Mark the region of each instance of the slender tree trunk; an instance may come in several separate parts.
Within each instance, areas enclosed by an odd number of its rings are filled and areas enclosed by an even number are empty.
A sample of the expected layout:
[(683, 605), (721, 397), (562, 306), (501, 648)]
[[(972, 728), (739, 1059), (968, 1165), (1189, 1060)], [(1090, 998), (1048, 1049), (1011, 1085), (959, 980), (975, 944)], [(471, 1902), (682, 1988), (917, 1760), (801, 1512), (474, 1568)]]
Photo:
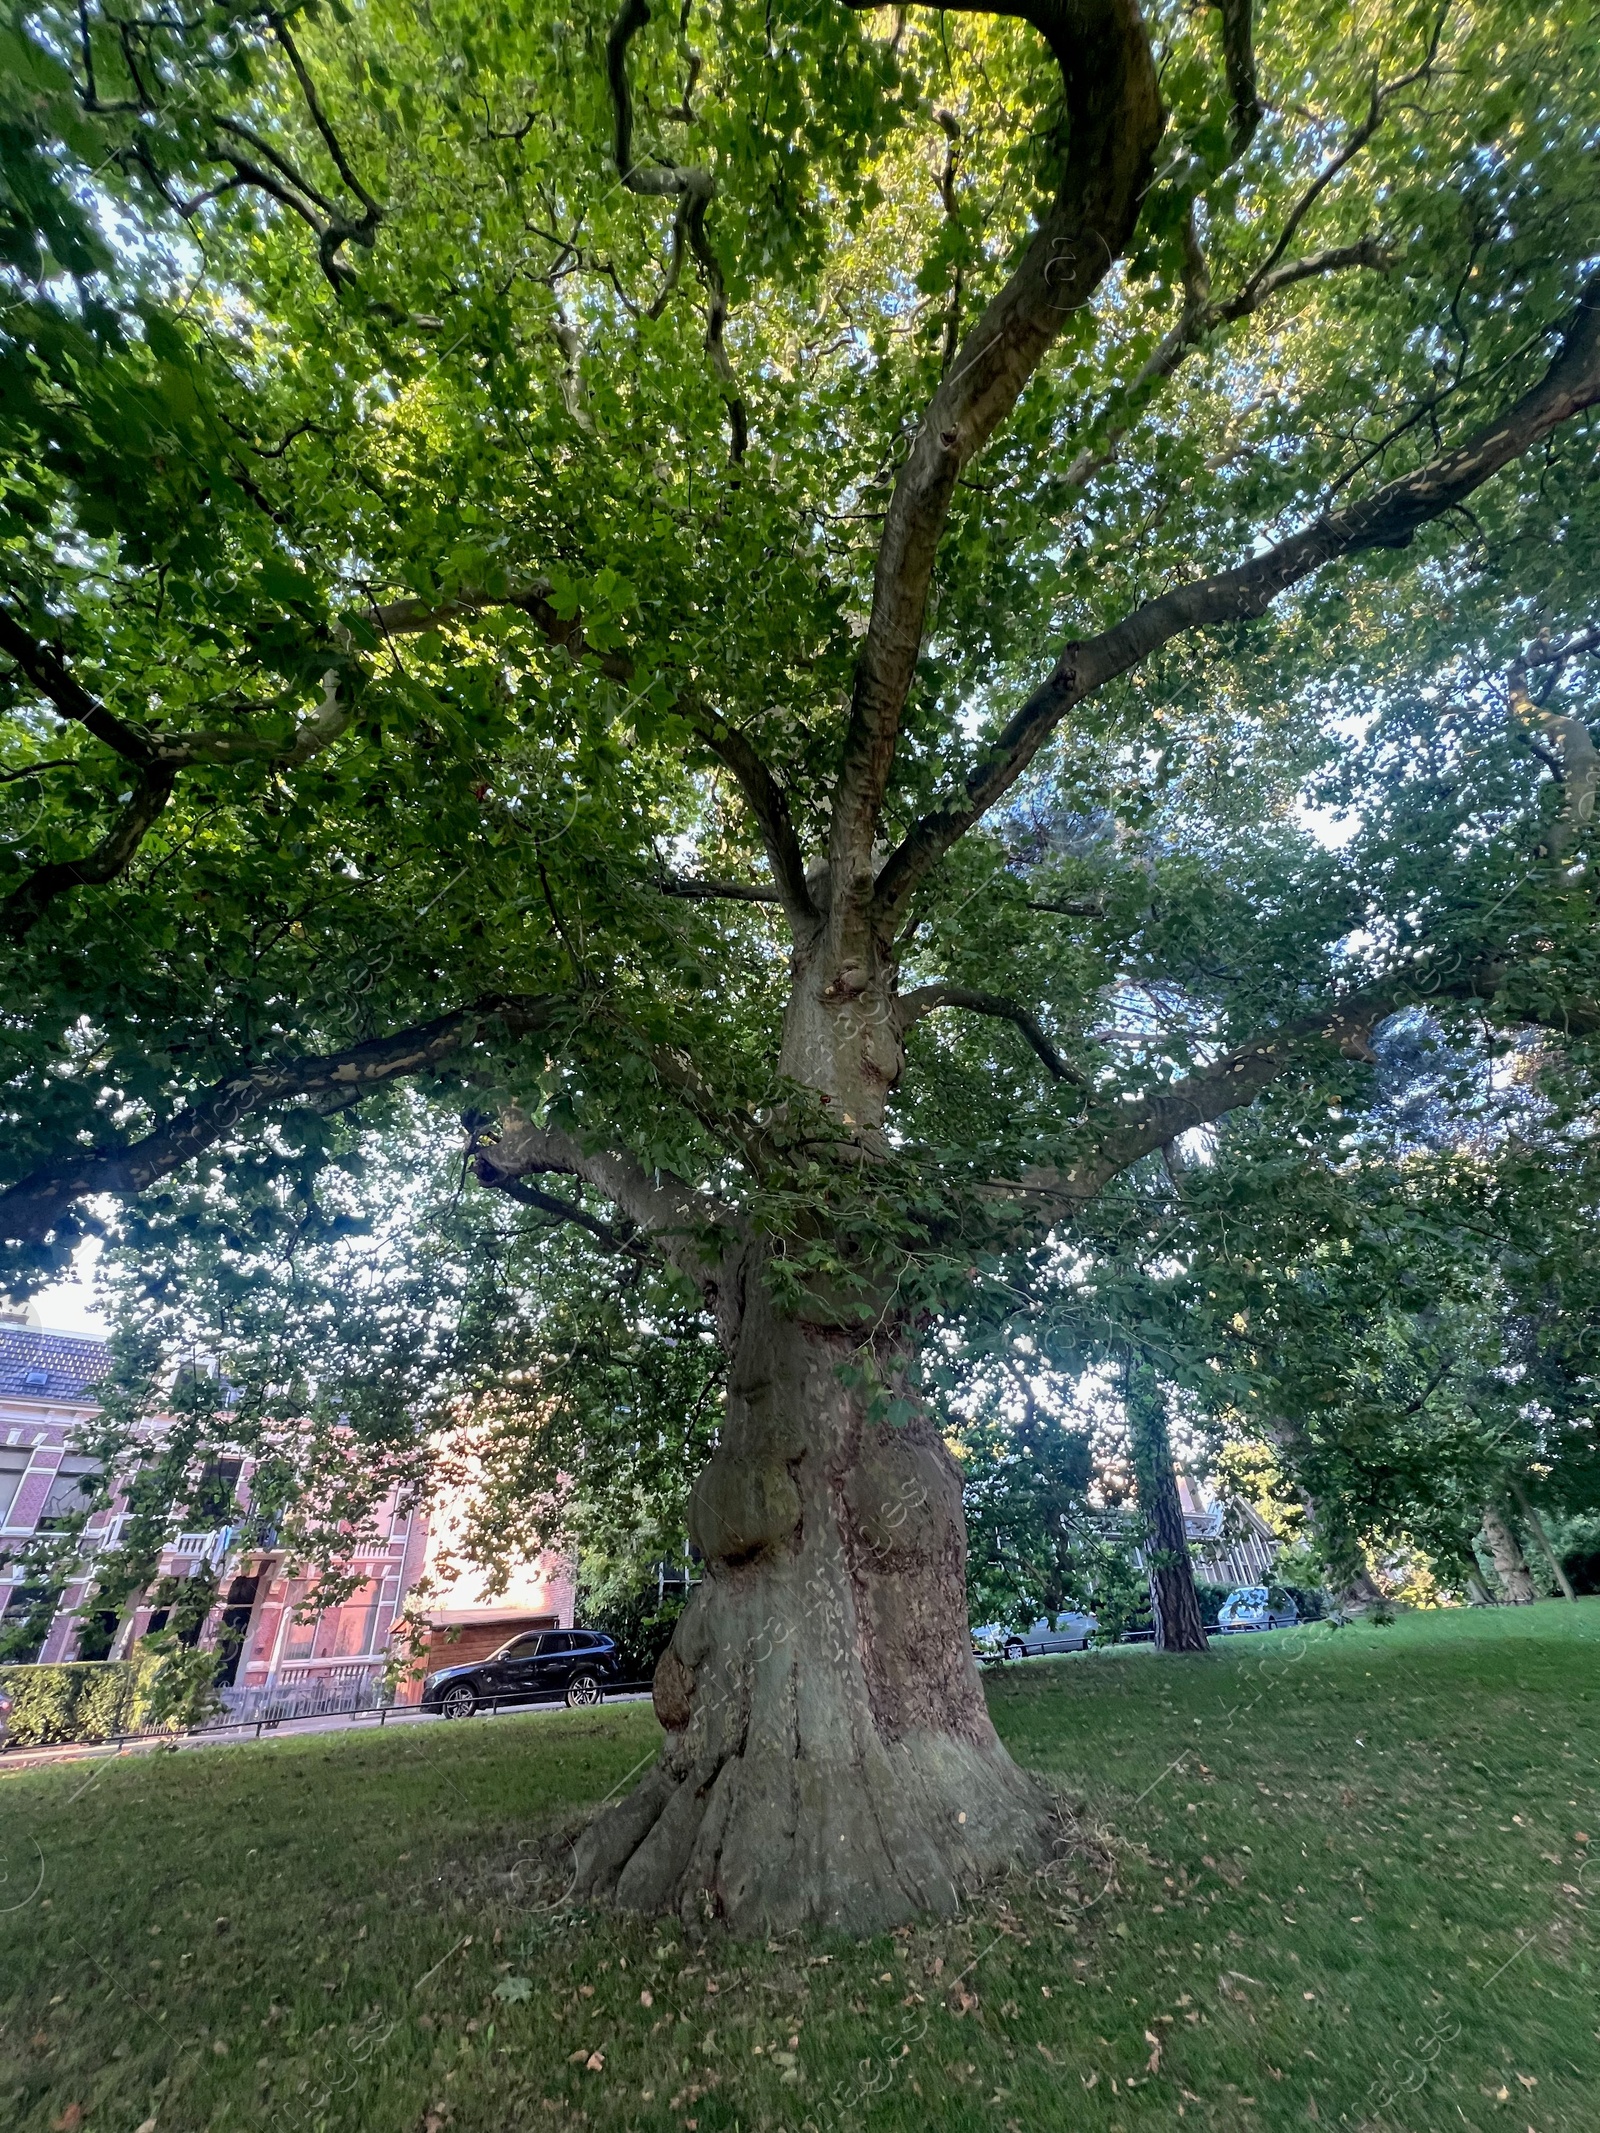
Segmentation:
[(1511, 1605), (1532, 1604), (1535, 1598), (1530, 1572), (1520, 1544), (1501, 1507), (1496, 1501), (1490, 1501), (1484, 1506), (1483, 1525), (1506, 1604)]
[(1139, 1501), (1147, 1532), (1146, 1552), (1157, 1648), (1166, 1651), (1201, 1652), (1209, 1650), (1194, 1578), (1159, 1380), (1146, 1364), (1134, 1364), (1129, 1370), (1126, 1403)]
[(1576, 1595), (1563, 1566), (1554, 1551), (1537, 1509), (1530, 1499), (1522, 1482), (1516, 1479), (1512, 1484), (1513, 1494), (1529, 1525), (1565, 1599), (1575, 1603)]
[[(592, 1823), (578, 1851), (576, 1893), (703, 1923), (718, 1917), (741, 1936), (814, 1924), (867, 1934), (924, 1912), (953, 1913), (968, 1889), (1014, 1860), (1033, 1864), (1043, 1855), (1044, 1798), (1003, 1749), (990, 1722), (969, 1639), (960, 1477), (930, 1419), (881, 1423), (840, 1369), (860, 1360), (859, 1336), (796, 1323), (773, 1309), (758, 1262), (747, 1269), (722, 1442), (692, 1493), (691, 1530), (708, 1569), (655, 1672), (655, 1707), (668, 1736), (658, 1763), (637, 1791)], [(886, 1376), (904, 1363), (904, 1353), (878, 1344), (874, 1360)]]
[(1497, 1604), (1479, 1576), (1474, 1572), (1469, 1571), (1466, 1576), (1466, 1584), (1470, 1602), (1475, 1605), (1492, 1606)]

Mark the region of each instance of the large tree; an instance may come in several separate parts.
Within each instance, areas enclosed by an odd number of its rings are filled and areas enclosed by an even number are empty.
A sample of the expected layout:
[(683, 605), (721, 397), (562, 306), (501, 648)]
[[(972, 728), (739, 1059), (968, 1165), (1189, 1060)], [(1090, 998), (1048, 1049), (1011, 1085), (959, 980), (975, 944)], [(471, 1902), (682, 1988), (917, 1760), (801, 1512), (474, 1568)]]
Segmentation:
[[(657, 1675), (661, 1761), (582, 1849), (586, 1893), (762, 1926), (893, 1922), (1043, 1843), (1040, 1800), (992, 1731), (967, 1642), (959, 1479), (920, 1394), (919, 1351), (939, 1314), (1019, 1261), (1090, 1246), (1101, 1196), (1180, 1136), (1262, 1098), (1282, 1125), (1352, 1094), (1375, 1026), (1410, 999), (1591, 1029), (1593, 748), (1581, 716), (1600, 351), (1593, 29), (1495, 0), (1346, 12), (1085, 0), (863, 13), (833, 3), (479, 9), (52, 6), (9, 7), (4, 48), (4, 740), (8, 1279), (41, 1281), (106, 1209), (183, 1188), (246, 1207), (263, 1174), (305, 1181), (406, 1083), (464, 1113), (474, 1188), (511, 1195), (597, 1253), (686, 1285), (727, 1351), (727, 1412), (689, 1514), (709, 1570)], [(1459, 750), (1423, 850), (1376, 825), (1357, 860), (1299, 828), (1295, 797), (1399, 698), (1448, 718), (1451, 693), (1502, 712), (1486, 751)]]

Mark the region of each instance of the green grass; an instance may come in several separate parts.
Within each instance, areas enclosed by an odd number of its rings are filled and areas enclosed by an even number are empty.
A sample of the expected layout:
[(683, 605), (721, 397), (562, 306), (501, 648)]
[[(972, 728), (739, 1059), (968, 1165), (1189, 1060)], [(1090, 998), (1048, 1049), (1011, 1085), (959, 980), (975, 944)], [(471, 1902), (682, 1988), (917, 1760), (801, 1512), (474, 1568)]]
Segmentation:
[(1077, 1804), (1085, 1836), (1048, 1875), (989, 1894), (963, 1920), (866, 1944), (796, 1938), (765, 1949), (690, 1943), (676, 1929), (571, 1914), (543, 1878), (558, 1855), (540, 1832), (624, 1782), (657, 1738), (646, 1706), (12, 1771), (1, 1779), (0, 1928), (0, 2127), (215, 2133), (527, 2133), (547, 2128), (1023, 2129), (1328, 2128), (1593, 2133), (1600, 2127), (1600, 1973), (1585, 1852), (1600, 1849), (1600, 1601), (1244, 1639), (1196, 1661), (1127, 1650), (1009, 1668), (990, 1682), (995, 1718), (1020, 1758), (1051, 1774)]

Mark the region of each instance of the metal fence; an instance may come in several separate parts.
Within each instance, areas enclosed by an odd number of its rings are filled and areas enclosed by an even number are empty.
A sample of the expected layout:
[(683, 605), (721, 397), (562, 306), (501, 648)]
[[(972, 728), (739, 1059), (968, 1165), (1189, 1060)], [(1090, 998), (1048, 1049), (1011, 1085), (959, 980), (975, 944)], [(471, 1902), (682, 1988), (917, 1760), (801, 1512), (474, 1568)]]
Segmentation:
[(221, 1690), (222, 1701), (232, 1723), (247, 1724), (260, 1720), (275, 1723), (290, 1719), (349, 1714), (376, 1709), (388, 1700), (380, 1677), (367, 1674), (348, 1679), (315, 1679), (242, 1688), (232, 1687)]

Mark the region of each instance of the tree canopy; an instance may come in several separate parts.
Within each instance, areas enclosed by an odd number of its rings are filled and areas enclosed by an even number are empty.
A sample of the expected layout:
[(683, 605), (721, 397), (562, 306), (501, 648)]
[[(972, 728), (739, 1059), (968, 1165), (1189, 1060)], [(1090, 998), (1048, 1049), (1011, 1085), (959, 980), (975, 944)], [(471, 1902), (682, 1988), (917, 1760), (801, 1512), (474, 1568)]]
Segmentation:
[[(1349, 1198), (1349, 1118), (1373, 1103), (1374, 1037), (1407, 1007), (1493, 1057), (1542, 1028), (1580, 1115), (1596, 1006), (1591, 682), (1600, 344), (1600, 48), (1582, 11), (1460, 4), (1200, 8), (1110, 0), (867, 10), (832, 1), (609, 9), (193, 6), (150, 16), (105, 4), (8, 10), (3, 33), (0, 628), (6, 1282), (44, 1282), (95, 1223), (141, 1242), (204, 1233), (235, 1280), (364, 1222), (361, 1171), (413, 1148), (622, 1280), (642, 1339), (695, 1312), (728, 1354), (728, 1417), (692, 1510), (728, 1608), (738, 1572), (803, 1556), (839, 1472), (920, 1506), (905, 1531), (836, 1496), (878, 1738), (929, 1728), (989, 1756), (968, 1661), (911, 1691), (905, 1623), (954, 1651), (959, 1529), (926, 1407), (931, 1329), (1004, 1327), (1015, 1296), (1097, 1279), (1097, 1341), (1161, 1327), (1162, 1222), (1235, 1268), (1289, 1177)], [(661, 1709), (703, 1772), (747, 1753), (721, 1725), (683, 1627)], [(928, 1860), (799, 1897), (814, 1915), (884, 1919), (943, 1883)], [(594, 1884), (685, 1902), (682, 1849), (636, 1870), (600, 1847)], [(772, 1916), (753, 1865), (718, 1885), (730, 1917)], [(1203, 1181), (1152, 1217), (1202, 1128), (1215, 1131)], [(638, 1836), (690, 1767), (684, 1747), (627, 1825)], [(909, 1827), (955, 1766), (926, 1763), (905, 1797)]]

